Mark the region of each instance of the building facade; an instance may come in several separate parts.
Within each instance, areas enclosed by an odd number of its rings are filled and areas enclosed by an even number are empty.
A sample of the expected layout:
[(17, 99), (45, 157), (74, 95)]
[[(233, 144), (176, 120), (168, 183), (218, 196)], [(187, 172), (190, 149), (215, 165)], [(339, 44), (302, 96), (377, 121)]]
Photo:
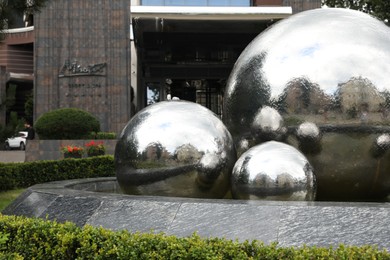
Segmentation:
[[(33, 69), (26, 73), (18, 72), (4, 56), (10, 56), (10, 47), (16, 47), (8, 41), (12, 35), (11, 29), (0, 47), (0, 96), (4, 97), (12, 81), (12, 75), (17, 78), (24, 77), (23, 81), (27, 83), (34, 96), (34, 109), (33, 122), (45, 112), (64, 107), (76, 107), (91, 112), (100, 120), (102, 131), (120, 132), (134, 112), (150, 104), (175, 97), (199, 103), (220, 115), (223, 107), (223, 93), (226, 81), (237, 58), (245, 47), (260, 33), (274, 23), (289, 16), (293, 13), (321, 7), (321, 0), (201, 0), (197, 1), (177, 0), (115, 0), (51, 0), (43, 10), (34, 17), (34, 25), (31, 29), (32, 39), (18, 47), (24, 46), (28, 49)], [(0, 118), (0, 123), (5, 123), (8, 119), (5, 113)], [(132, 87), (136, 98), (131, 99)], [(132, 109), (132, 101), (136, 109)]]
[(232, 0), (228, 1), (212, 0), (193, 1), (179, 0), (146, 0), (133, 2), (132, 11), (132, 20), (133, 35), (132, 40), (134, 52), (132, 58), (132, 85), (136, 86), (137, 96), (137, 108), (141, 109), (147, 105), (174, 97), (198, 103), (207, 107), (218, 115), (222, 113), (224, 91), (226, 82), (237, 58), (243, 50), (255, 37), (274, 23), (297, 12), (321, 7), (321, 1), (295, 0), (259, 0), (255, 1), (243, 0)]
[[(18, 117), (23, 117), (32, 120), (32, 118), (27, 118), (25, 112), (24, 105), (29, 97), (32, 95), (33, 88), (34, 62), (33, 48), (34, 36), (34, 26), (27, 26), (29, 27), (24, 27), (8, 30), (5, 38), (0, 43), (0, 124), (5, 126), (6, 119), (10, 117), (11, 111), (14, 111)], [(8, 109), (6, 109), (6, 104), (8, 104)]]

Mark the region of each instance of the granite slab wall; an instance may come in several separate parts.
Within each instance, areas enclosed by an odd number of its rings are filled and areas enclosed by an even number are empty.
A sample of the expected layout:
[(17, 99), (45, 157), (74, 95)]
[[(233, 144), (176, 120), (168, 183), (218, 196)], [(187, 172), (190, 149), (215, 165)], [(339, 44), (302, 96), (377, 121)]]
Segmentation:
[(101, 121), (101, 131), (120, 133), (123, 128), (130, 118), (130, 75), (129, 71), (130, 63), (130, 0), (51, 0), (34, 18), (35, 41), (34, 46), (35, 59), (34, 114), (35, 120), (44, 113), (58, 108), (73, 107), (85, 110), (93, 114)]
[[(27, 142), (25, 154), (25, 161), (27, 162), (31, 161), (44, 160), (56, 160), (63, 159), (63, 155), (60, 149), (62, 146), (71, 145), (75, 145), (83, 147), (91, 140), (28, 140)], [(104, 145), (106, 148), (106, 154), (114, 155), (115, 148), (117, 140), (108, 139), (106, 140), (95, 140), (98, 141), (103, 141)]]
[(80, 226), (89, 225), (114, 230), (126, 230), (133, 232), (149, 233), (149, 232), (186, 237), (196, 232), (200, 237), (219, 237), (241, 241), (256, 239), (267, 244), (274, 242), (283, 247), (299, 247), (303, 246), (336, 247), (341, 243), (350, 246), (372, 245), (381, 249), (390, 250), (390, 203), (309, 202), (288, 202), (282, 201), (193, 199), (189, 198), (146, 196), (127, 195), (116, 193), (107, 193), (108, 190), (114, 190), (117, 185), (115, 177), (71, 180), (33, 185), (1, 212), (6, 215), (20, 215), (28, 217), (36, 217), (60, 222), (71, 221)]

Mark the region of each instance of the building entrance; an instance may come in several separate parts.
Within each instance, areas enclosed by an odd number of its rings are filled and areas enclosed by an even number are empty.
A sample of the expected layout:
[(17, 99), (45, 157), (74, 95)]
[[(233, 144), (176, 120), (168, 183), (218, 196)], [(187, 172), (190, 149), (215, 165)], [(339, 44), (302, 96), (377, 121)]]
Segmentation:
[(146, 104), (148, 105), (171, 98), (177, 98), (181, 100), (185, 100), (196, 103), (206, 107), (219, 116), (222, 116), (223, 98), (223, 93), (226, 80), (222, 79), (219, 80), (215, 79), (167, 79), (163, 82), (153, 81), (146, 83)]
[(199, 79), (187, 80), (179, 79), (172, 82), (171, 91), (172, 98), (176, 96), (181, 99), (190, 101), (195, 102), (206, 107), (212, 111), (220, 117), (222, 113), (223, 99), (223, 92), (225, 85), (224, 80), (206, 79)]

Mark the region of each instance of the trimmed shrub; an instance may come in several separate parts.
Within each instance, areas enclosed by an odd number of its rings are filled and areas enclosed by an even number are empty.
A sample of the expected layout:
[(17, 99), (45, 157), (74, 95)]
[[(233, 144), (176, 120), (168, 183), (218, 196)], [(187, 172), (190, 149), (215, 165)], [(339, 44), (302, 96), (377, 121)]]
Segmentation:
[(179, 238), (174, 236), (169, 236), (162, 233), (157, 234), (147, 233), (131, 233), (127, 231), (113, 231), (88, 225), (81, 228), (70, 222), (62, 224), (53, 221), (15, 216), (4, 216), (0, 215), (0, 232), (7, 234), (7, 241), (2, 251), (7, 254), (16, 254), (27, 259), (126, 259), (240, 259), (390, 259), (390, 253), (372, 246), (350, 246), (340, 245), (336, 248), (328, 247), (309, 247), (304, 245), (300, 247), (279, 247), (276, 242), (266, 245), (256, 240), (240, 242), (221, 238), (202, 238), (195, 234), (191, 236)]
[(75, 108), (64, 108), (51, 111), (44, 114), (38, 118), (34, 125), (36, 131), (40, 139), (55, 140), (66, 140), (83, 139), (89, 136), (90, 132), (100, 132), (100, 124), (97, 118), (91, 114), (83, 110)]
[(85, 178), (104, 177), (111, 177), (115, 176), (114, 159), (112, 155), (107, 155), (78, 159), (55, 160), (45, 161), (39, 161), (20, 163), (0, 163), (0, 191), (5, 191), (20, 188), (26, 188), (36, 184), (54, 181)]
[(116, 133), (114, 132), (91, 132), (88, 139), (116, 139), (117, 137)]

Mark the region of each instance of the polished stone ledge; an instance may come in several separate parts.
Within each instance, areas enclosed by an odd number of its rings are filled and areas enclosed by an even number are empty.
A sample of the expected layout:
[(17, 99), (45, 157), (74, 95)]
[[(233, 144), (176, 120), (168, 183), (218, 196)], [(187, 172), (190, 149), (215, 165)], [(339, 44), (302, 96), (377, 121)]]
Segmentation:
[(304, 245), (327, 246), (336, 246), (341, 243), (348, 245), (373, 245), (390, 250), (390, 203), (309, 202), (255, 201), (176, 198), (168, 197), (138, 196), (97, 192), (118, 189), (116, 178), (99, 178), (96, 179), (71, 180), (41, 184), (33, 186), (28, 189), (1, 213), (8, 215), (21, 215), (29, 217), (46, 218), (60, 222), (71, 221), (80, 226), (87, 224), (115, 230), (125, 229), (131, 232), (161, 232), (182, 237), (189, 236), (195, 232), (204, 237), (221, 237), (241, 241), (257, 239), (267, 244), (274, 242), (278, 242), (280, 246), (300, 246)]

